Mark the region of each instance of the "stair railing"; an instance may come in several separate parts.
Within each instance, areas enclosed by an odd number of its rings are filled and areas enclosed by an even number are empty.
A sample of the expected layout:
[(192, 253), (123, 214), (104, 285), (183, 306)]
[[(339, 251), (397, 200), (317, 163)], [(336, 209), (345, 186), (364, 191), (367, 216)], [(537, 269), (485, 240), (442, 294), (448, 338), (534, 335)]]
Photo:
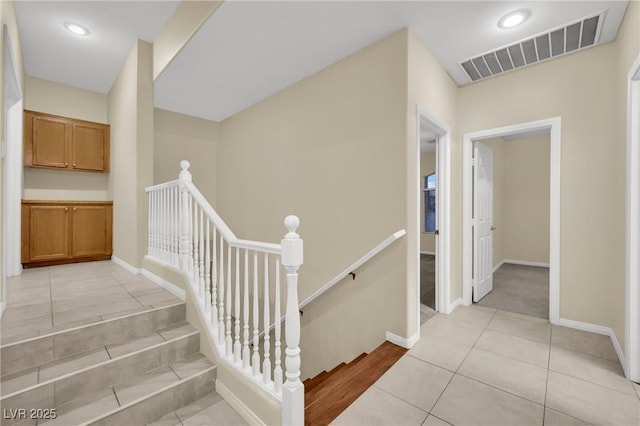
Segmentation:
[[(300, 222), (296, 216), (286, 216), (284, 223), (288, 231), (279, 244), (252, 241), (238, 239), (192, 182), (188, 161), (179, 162), (182, 169), (177, 180), (145, 188), (149, 198), (148, 255), (158, 261), (178, 268), (187, 276), (214, 343), (220, 359), (246, 376), (261, 390), (272, 396), (282, 404), (282, 425), (302, 425), (304, 421), (304, 387), (300, 379), (300, 321), (298, 309), (298, 270), (303, 262), (303, 241), (296, 232)], [(284, 372), (282, 366), (281, 296), (281, 267), (285, 272), (286, 286), (284, 339), (286, 344)], [(273, 341), (269, 331), (274, 328)]]

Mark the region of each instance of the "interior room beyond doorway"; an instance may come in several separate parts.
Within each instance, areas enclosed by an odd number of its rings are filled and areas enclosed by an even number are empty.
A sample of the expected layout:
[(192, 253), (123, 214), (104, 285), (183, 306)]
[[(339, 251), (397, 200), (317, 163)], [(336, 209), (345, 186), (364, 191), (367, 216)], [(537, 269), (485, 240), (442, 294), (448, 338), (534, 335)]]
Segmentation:
[(550, 158), (550, 131), (546, 129), (538, 132), (529, 132), (481, 140), (482, 144), (491, 150), (493, 162), (492, 185), (492, 214), (493, 218), (491, 263), (493, 275), (493, 289), (477, 303), (483, 306), (548, 319), (549, 315), (549, 294)]

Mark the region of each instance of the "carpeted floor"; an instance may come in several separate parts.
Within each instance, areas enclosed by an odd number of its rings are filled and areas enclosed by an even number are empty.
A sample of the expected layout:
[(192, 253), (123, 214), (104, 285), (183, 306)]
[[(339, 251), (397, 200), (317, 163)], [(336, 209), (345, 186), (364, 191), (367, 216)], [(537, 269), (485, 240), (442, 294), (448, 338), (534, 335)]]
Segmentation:
[(525, 266), (505, 263), (493, 274), (493, 290), (477, 303), (479, 305), (506, 311), (547, 319), (549, 318), (549, 268), (543, 267)]
[(421, 325), (435, 314), (435, 256), (422, 254), (420, 256), (420, 281)]

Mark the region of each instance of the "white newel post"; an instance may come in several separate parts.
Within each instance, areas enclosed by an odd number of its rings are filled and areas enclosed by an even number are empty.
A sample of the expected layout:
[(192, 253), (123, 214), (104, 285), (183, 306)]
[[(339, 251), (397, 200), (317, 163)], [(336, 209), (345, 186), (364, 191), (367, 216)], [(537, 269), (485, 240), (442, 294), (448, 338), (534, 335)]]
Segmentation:
[(282, 252), (281, 259), (282, 264), (286, 271), (287, 289), (285, 329), (286, 350), (285, 367), (286, 380), (282, 390), (282, 425), (304, 425), (304, 386), (300, 379), (300, 367), (301, 363), (299, 346), (300, 338), (300, 325), (298, 293), (298, 270), (303, 262), (303, 241), (296, 232), (300, 222), (297, 216), (290, 215), (285, 218), (284, 224), (288, 231), (281, 243)]
[(185, 183), (193, 181), (189, 171), (190, 163), (186, 160), (182, 160), (180, 163), (181, 171), (179, 175), (180, 187), (180, 221), (180, 268), (185, 272), (190, 273), (192, 264), (191, 255), (192, 244), (191, 237), (191, 216), (189, 212), (189, 207), (190, 197)]

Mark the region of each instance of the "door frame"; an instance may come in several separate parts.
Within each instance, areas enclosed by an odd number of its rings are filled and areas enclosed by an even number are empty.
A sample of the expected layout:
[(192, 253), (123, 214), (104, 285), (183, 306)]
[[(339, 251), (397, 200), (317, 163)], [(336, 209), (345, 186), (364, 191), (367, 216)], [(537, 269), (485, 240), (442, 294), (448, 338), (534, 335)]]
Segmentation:
[(3, 107), (4, 133), (2, 137), (4, 163), (3, 172), (3, 193), (4, 201), (2, 205), (2, 241), (3, 261), (1, 278), (2, 304), (0, 311), (0, 316), (6, 307), (6, 299), (7, 291), (6, 286), (7, 276), (19, 275), (22, 271), (22, 267), (20, 263), (21, 227), (21, 205), (23, 177), (22, 173), (23, 153), (22, 149), (23, 117), (23, 97), (15, 64), (10, 35), (5, 24), (2, 29), (4, 39), (3, 64), (4, 78), (2, 82), (3, 88)]
[(560, 269), (560, 218), (561, 150), (561, 116), (552, 118), (467, 133), (463, 135), (463, 253), (463, 304), (471, 306), (473, 241), (472, 236), (472, 207), (473, 203), (472, 182), (472, 169), (473, 141), (537, 130), (550, 130), (550, 242), (549, 277), (549, 321), (554, 324), (559, 324), (559, 309), (560, 295), (559, 291)]
[[(456, 307), (450, 302), (450, 207), (451, 201), (450, 196), (451, 132), (450, 127), (440, 120), (425, 108), (418, 105), (416, 109), (416, 142), (415, 146), (416, 158), (416, 163), (414, 167), (413, 180), (417, 183), (421, 182), (420, 163), (420, 144), (421, 122), (425, 122), (437, 134), (436, 163), (436, 217), (439, 234), (436, 240), (436, 281), (435, 285), (436, 299), (436, 311), (448, 314)], [(417, 295), (416, 299), (417, 313), (417, 330), (420, 330), (420, 241), (419, 233), (414, 250), (416, 258), (416, 283)], [(421, 184), (416, 184), (417, 188), (415, 196), (417, 200), (416, 230), (421, 233), (422, 225), (421, 221), (422, 197), (423, 188)]]
[(626, 156), (627, 160), (626, 181), (626, 231), (625, 254), (625, 346), (625, 361), (623, 365), (627, 378), (636, 382), (640, 381), (640, 327), (638, 323), (640, 319), (640, 266), (637, 260), (640, 256), (640, 114), (640, 57), (639, 55), (628, 73), (627, 86), (627, 145)]

